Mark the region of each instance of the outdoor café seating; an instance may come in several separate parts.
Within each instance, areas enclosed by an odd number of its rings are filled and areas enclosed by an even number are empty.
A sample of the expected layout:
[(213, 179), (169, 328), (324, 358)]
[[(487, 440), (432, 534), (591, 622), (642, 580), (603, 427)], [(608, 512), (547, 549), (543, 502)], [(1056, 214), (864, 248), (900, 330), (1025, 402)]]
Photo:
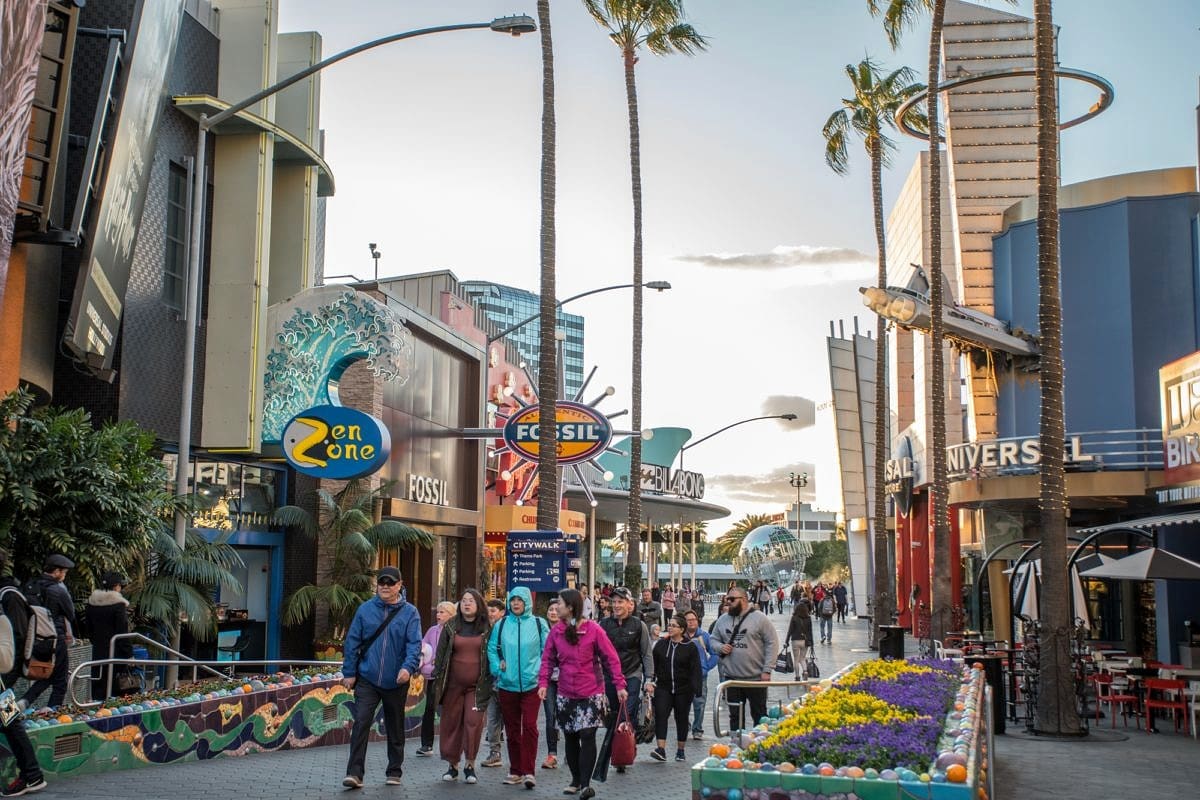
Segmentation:
[(1109, 714), (1111, 721), (1111, 727), (1115, 728), (1116, 716), (1120, 708), (1123, 726), (1127, 727), (1129, 714), (1135, 714), (1138, 700), (1137, 696), (1129, 692), (1127, 684), (1117, 684), (1111, 674), (1097, 673), (1090, 677), (1096, 688), (1096, 720), (1099, 721), (1101, 705), (1106, 704), (1110, 705)]
[(1157, 678), (1149, 678), (1144, 681), (1146, 695), (1145, 700), (1147, 731), (1151, 733), (1154, 729), (1154, 711), (1158, 709), (1171, 711), (1177, 733), (1181, 717), (1185, 726), (1184, 730), (1186, 734), (1189, 721), (1189, 711), (1185, 694), (1187, 683), (1182, 680), (1172, 680)]

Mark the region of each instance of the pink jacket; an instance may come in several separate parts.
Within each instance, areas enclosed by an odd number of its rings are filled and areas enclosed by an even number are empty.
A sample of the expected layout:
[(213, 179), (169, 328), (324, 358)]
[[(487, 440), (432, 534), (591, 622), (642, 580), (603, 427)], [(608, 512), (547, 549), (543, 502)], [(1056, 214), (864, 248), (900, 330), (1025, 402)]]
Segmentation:
[(618, 691), (625, 689), (626, 683), (617, 654), (610, 640), (598, 623), (584, 619), (578, 625), (579, 641), (573, 646), (566, 639), (567, 624), (562, 621), (554, 625), (546, 641), (538, 681), (539, 688), (547, 688), (553, 669), (560, 668), (557, 689), (559, 696), (569, 699), (578, 699), (605, 693), (604, 673), (610, 675)]
[(423, 647), (427, 644), (430, 648), (429, 656), (422, 663), (420, 670), (422, 674), (427, 680), (431, 678), (434, 665), (434, 656), (436, 653), (441, 632), (443, 625), (437, 624), (428, 629), (425, 634), (422, 641)]

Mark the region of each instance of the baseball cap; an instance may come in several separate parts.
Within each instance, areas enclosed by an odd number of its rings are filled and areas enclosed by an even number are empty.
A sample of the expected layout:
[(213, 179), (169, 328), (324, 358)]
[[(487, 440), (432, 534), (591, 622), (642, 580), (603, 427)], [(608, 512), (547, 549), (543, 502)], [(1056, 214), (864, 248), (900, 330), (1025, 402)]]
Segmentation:
[(127, 579), (119, 572), (106, 572), (101, 578), (101, 582), (104, 587), (110, 589), (116, 585), (120, 585), (124, 586), (128, 583)]
[(629, 588), (625, 587), (618, 587), (612, 590), (612, 597), (627, 600), (633, 600), (633, 595)]
[(71, 569), (75, 567), (75, 563), (65, 556), (60, 554), (54, 554), (47, 557), (44, 567), (46, 570), (50, 570), (62, 568), (67, 569)]
[(398, 584), (401, 580), (401, 574), (398, 568), (393, 566), (385, 566), (378, 571), (377, 577), (377, 581), (387, 578)]

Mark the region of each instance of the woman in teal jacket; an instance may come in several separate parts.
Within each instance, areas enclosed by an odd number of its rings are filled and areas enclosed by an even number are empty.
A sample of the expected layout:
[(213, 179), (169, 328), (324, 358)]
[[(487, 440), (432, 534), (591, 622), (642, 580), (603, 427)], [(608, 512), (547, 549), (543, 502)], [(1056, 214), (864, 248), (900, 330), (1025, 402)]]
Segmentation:
[(538, 716), (541, 703), (537, 693), (543, 650), (549, 627), (544, 620), (532, 614), (531, 594), (526, 587), (517, 586), (509, 593), (506, 616), (493, 628), (488, 647), (488, 657), (495, 684), (506, 734), (511, 774), (503, 781), (511, 786), (523, 782), (527, 790), (535, 787), (534, 769), (538, 746)]

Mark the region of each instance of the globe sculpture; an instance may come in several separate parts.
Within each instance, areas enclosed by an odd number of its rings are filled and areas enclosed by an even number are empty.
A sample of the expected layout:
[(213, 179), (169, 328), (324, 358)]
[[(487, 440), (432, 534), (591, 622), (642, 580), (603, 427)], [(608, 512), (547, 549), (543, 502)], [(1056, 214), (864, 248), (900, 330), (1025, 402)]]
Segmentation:
[(799, 540), (795, 533), (780, 525), (763, 525), (747, 533), (733, 562), (736, 570), (754, 580), (763, 580), (772, 583), (790, 582), (802, 574), (808, 556), (812, 554), (811, 543)]

